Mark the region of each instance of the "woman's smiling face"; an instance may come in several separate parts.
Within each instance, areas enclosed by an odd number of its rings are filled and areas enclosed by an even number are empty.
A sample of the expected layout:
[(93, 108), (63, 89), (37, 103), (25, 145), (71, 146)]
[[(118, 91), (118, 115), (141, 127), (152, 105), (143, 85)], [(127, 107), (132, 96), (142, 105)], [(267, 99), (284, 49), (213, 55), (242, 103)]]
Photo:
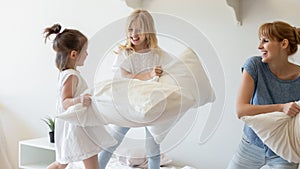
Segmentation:
[(262, 54), (261, 57), (262, 55), (263, 62), (268, 62), (276, 58), (277, 58), (277, 56), (280, 52), (281, 47), (280, 46), (281, 43), (277, 41), (268, 39), (267, 37), (262, 36), (260, 39), (260, 43), (258, 47), (258, 48)]

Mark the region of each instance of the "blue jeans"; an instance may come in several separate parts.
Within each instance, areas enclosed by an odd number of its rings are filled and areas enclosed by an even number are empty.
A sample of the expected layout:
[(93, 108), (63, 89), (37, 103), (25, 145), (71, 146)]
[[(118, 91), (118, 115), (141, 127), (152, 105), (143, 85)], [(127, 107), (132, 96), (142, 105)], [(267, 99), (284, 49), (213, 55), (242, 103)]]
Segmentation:
[(250, 143), (246, 136), (243, 136), (242, 140), (236, 153), (233, 157), (227, 168), (228, 169), (259, 169), (265, 165), (268, 165), (270, 169), (298, 169), (298, 164), (294, 163), (290, 163), (279, 156), (266, 157), (265, 155), (265, 151), (264, 149)]
[[(98, 155), (98, 157), (99, 169), (105, 169), (105, 168), (109, 161), (113, 153), (121, 143), (124, 138), (126, 134), (129, 130), (131, 128), (114, 126), (113, 132), (112, 135), (118, 142), (117, 144), (105, 150), (102, 150)], [(146, 149), (148, 160), (148, 169), (160, 169), (160, 145), (156, 143), (153, 137), (146, 127), (145, 126), (146, 134)]]

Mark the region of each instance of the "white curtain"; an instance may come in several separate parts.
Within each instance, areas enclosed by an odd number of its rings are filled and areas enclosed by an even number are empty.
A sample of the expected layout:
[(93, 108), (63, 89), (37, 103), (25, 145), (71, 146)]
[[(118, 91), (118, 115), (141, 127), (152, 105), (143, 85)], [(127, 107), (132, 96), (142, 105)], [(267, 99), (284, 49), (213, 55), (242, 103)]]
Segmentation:
[(10, 162), (9, 157), (7, 150), (7, 145), (4, 131), (2, 125), (2, 120), (0, 115), (0, 169), (12, 169), (12, 166)]

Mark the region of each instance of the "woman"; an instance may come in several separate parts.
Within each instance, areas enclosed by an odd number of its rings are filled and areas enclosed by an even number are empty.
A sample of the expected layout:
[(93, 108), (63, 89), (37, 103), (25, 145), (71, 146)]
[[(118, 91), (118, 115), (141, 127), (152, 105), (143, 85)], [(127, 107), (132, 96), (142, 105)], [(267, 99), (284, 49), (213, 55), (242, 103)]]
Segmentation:
[[(255, 56), (248, 59), (242, 68), (243, 74), (236, 105), (238, 117), (249, 116), (277, 111), (284, 113), (292, 117), (299, 113), (300, 107), (294, 102), (300, 99), (300, 67), (293, 63), (289, 62), (288, 58), (297, 52), (300, 41), (300, 29), (293, 27), (287, 23), (279, 21), (276, 22), (268, 23), (261, 25), (258, 32), (260, 43), (258, 48), (262, 54), (261, 56)], [(242, 140), (236, 153), (230, 163), (227, 169), (258, 169), (267, 164), (271, 169), (297, 169), (299, 164), (290, 163), (274, 153), (270, 148), (266, 146), (251, 128), (244, 124), (243, 136)]]

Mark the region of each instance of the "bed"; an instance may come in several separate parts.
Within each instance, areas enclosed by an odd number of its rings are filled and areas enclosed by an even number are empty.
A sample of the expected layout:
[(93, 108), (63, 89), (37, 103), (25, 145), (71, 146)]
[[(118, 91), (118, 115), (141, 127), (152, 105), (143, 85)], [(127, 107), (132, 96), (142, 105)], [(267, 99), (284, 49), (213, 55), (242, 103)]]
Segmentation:
[[(116, 156), (113, 156), (110, 161), (106, 168), (107, 169), (141, 169), (143, 168), (139, 168), (127, 166), (123, 164), (118, 160)], [(160, 169), (196, 169), (196, 168), (189, 166), (178, 166), (171, 163), (160, 167)], [(74, 163), (72, 163), (65, 169), (84, 169), (84, 166), (82, 162), (78, 162)]]

